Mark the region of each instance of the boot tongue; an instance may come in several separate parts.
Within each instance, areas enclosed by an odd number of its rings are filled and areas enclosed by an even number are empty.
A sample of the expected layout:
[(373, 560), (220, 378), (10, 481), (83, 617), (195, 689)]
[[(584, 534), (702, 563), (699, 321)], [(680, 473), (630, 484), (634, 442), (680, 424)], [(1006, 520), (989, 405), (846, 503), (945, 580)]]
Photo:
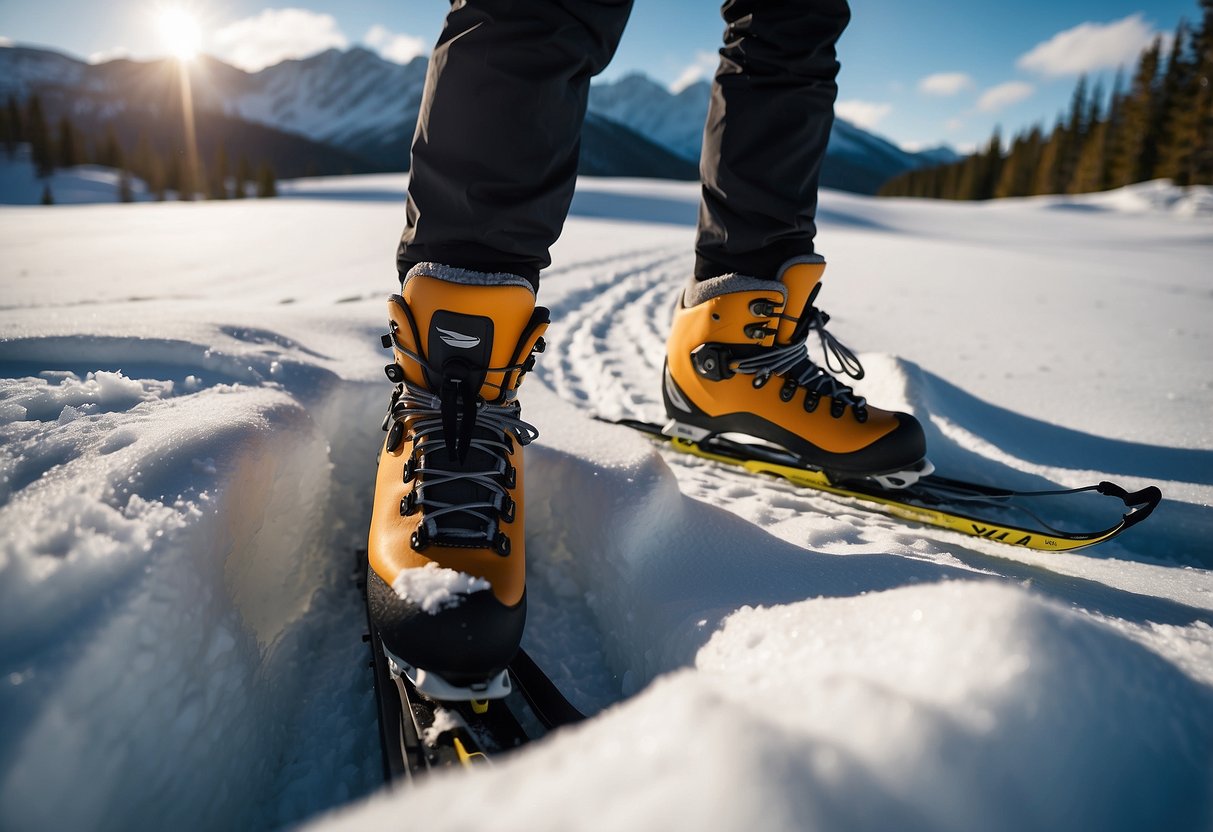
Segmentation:
[[(421, 340), (421, 350), (429, 367), (424, 372), (424, 385), (436, 393), (453, 374), (464, 387), (463, 392), (473, 401), (478, 395), (490, 401), (500, 397), (500, 387), (485, 383), (487, 369), (508, 366), (531, 319), (535, 303), (534, 293), (526, 288), (512, 285), (492, 286), (458, 284), (425, 275), (414, 275), (406, 283), (401, 295), (414, 316)], [(487, 380), (499, 385), (504, 373), (493, 373)]]
[(493, 513), (482, 504), (493, 500), (496, 494), (472, 478), (444, 480), (440, 473), (495, 472), (502, 460), (482, 447), (472, 447), (472, 441), (502, 442), (501, 433), (477, 423), (478, 397), (491, 402), (500, 399), (506, 372), (488, 372), (511, 364), (531, 321), (535, 307), (535, 294), (528, 288), (515, 285), (489, 285), (455, 282), (424, 274), (413, 274), (406, 280), (401, 295), (415, 325), (423, 367), (411, 361), (405, 366), (409, 379), (424, 386), (439, 398), (442, 449), (435, 438), (422, 440), (423, 467), (434, 473), (419, 478), (425, 501), (434, 504), (481, 506), (436, 517), (437, 539), (461, 545), (481, 544), (492, 527), (483, 517)]
[(779, 322), (775, 344), (784, 345), (791, 343), (799, 321), (804, 315), (814, 296), (814, 291), (819, 285), (825, 269), (825, 262), (799, 262), (785, 266), (779, 278), (786, 288), (787, 298), (783, 312), (784, 317)]

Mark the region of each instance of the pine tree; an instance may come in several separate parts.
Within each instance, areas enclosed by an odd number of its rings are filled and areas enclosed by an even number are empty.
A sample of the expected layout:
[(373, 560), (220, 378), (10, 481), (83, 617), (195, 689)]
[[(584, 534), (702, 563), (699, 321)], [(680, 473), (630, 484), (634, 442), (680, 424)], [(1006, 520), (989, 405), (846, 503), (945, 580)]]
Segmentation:
[(1062, 164), (1061, 155), (1068, 142), (1066, 134), (1066, 127), (1060, 116), (1048, 138), (1044, 141), (1031, 188), (1031, 195), (1053, 194), (1060, 192), (1057, 184), (1059, 177), (1058, 172)]
[(1087, 103), (1087, 109), (1084, 119), (1084, 135), (1081, 145), (1078, 149), (1069, 178), (1066, 183), (1065, 192), (1072, 194), (1098, 191), (1103, 189), (1103, 172), (1106, 149), (1107, 123), (1102, 119), (1101, 104), (1103, 97), (1102, 86), (1097, 83)]
[(51, 188), (48, 182), (44, 187), (41, 199), (41, 205), (51, 205), (55, 204)]
[(1127, 96), (1125, 89), (1123, 68), (1118, 68), (1111, 95), (1105, 120), (1104, 151), (1104, 158), (1101, 176), (1101, 191), (1113, 187), (1112, 167), (1122, 151), (1124, 133), (1123, 126), (1124, 119), (1123, 114), (1124, 102)]
[[(1177, 184), (1184, 185), (1209, 182), (1213, 176), (1213, 125), (1209, 124), (1213, 116), (1213, 37), (1213, 2), (1205, 1), (1202, 5), (1204, 16), (1200, 27), (1190, 33), (1187, 50), (1176, 53), (1181, 63), (1175, 83), (1174, 101), (1170, 109), (1165, 138), (1159, 153), (1157, 176), (1169, 178)], [(1200, 172), (1203, 167), (1206, 174), (1203, 178)], [(1173, 74), (1168, 66), (1168, 78)]]
[(17, 143), (17, 125), (13, 123), (9, 107), (0, 109), (0, 146), (3, 146), (6, 155), (10, 158), (14, 155)]
[(57, 145), (56, 144), (57, 167), (69, 168), (83, 163), (84, 155), (80, 137), (69, 118), (65, 114), (59, 122)]
[(268, 162), (261, 165), (258, 172), (257, 183), (257, 198), (271, 198), (277, 196), (277, 187), (274, 173), (271, 166)]
[(140, 130), (137, 136), (134, 150), (128, 160), (127, 168), (137, 177), (141, 179), (146, 183), (150, 182), (152, 170), (156, 157), (146, 133)]
[(130, 203), (135, 201), (132, 183), (131, 174), (126, 169), (120, 171), (118, 183), (118, 201), (122, 203)]
[(1017, 134), (1012, 141), (1003, 163), (1001, 173), (995, 186), (994, 197), (999, 198), (1014, 196), (1014, 185), (1024, 160), (1024, 146), (1027, 138), (1022, 134)]
[(7, 115), (6, 119), (10, 126), (12, 141), (12, 145), (6, 143), (5, 149), (10, 157), (15, 153), (17, 144), (28, 141), (23, 115), (15, 97), (10, 94), (7, 99), (6, 109)]
[(147, 158), (140, 176), (144, 180), (147, 191), (156, 201), (166, 201), (166, 178), (165, 165), (159, 156), (152, 152)]
[(926, 195), (935, 198), (957, 199), (962, 187), (962, 183), (966, 161), (962, 160), (947, 166), (941, 171), (941, 175)]
[(183, 188), (181, 177), (181, 165), (176, 152), (170, 151), (164, 164), (164, 186), (167, 191), (172, 191), (179, 195)]
[(229, 174), (229, 167), (227, 153), (224, 143), (220, 141), (217, 148), (215, 165), (210, 180), (208, 197), (212, 199), (228, 199), (227, 181)]
[(1142, 167), (1144, 179), (1174, 178), (1174, 172), (1167, 169), (1174, 156), (1172, 149), (1175, 134), (1181, 119), (1179, 109), (1185, 104), (1186, 80), (1192, 68), (1187, 58), (1188, 28), (1186, 21), (1181, 19), (1178, 25), (1167, 60), (1165, 71), (1155, 93), (1152, 103), (1151, 121), (1144, 148)]
[(1213, 0), (1201, 0), (1203, 18), (1200, 33), (1195, 39), (1196, 49), (1196, 68), (1191, 82), (1196, 93), (1193, 97), (1193, 108), (1196, 114), (1196, 127), (1194, 131), (1193, 150), (1188, 160), (1185, 175), (1189, 184), (1213, 184)]
[(981, 199), (993, 199), (1001, 176), (1004, 163), (1004, 158), (1000, 127), (996, 125), (986, 152), (984, 173), (981, 185)]
[(166, 196), (166, 172), (164, 162), (145, 134), (141, 131), (137, 139), (136, 146), (130, 160), (129, 169), (133, 176), (143, 181), (146, 193), (158, 201), (163, 201)]
[(31, 144), (31, 159), (39, 178), (49, 177), (53, 173), (54, 167), (53, 150), (47, 125), (39, 96), (33, 94), (27, 103), (27, 109), (24, 121), (26, 132), (26, 140)]
[(233, 198), (244, 198), (248, 195), (247, 188), (247, 183), (251, 182), (252, 178), (251, 167), (248, 158), (242, 155), (238, 163), (233, 194)]
[(1042, 140), (1040, 126), (1036, 124), (1028, 133), (1017, 136), (1004, 162), (995, 191), (995, 198), (1028, 196), (1031, 192), (1039, 159)]
[(1099, 191), (1104, 189), (1103, 179), (1104, 161), (1108, 126), (1107, 122), (1099, 121), (1089, 135), (1080, 155), (1067, 191), (1073, 194)]
[(102, 166), (118, 169), (125, 168), (124, 154), (117, 137), (113, 122), (109, 122), (106, 127), (103, 142), (97, 153), (97, 163)]
[(1145, 158), (1146, 144), (1153, 105), (1154, 90), (1161, 50), (1161, 38), (1156, 38), (1150, 47), (1143, 52), (1129, 92), (1123, 102), (1121, 132), (1111, 168), (1111, 186), (1118, 187), (1142, 181), (1144, 174), (1143, 162)]
[(1055, 168), (1051, 179), (1049, 193), (1063, 193), (1067, 192), (1088, 134), (1090, 127), (1088, 119), (1089, 110), (1086, 75), (1081, 75), (1072, 97), (1069, 113), (1064, 130), (1059, 131)]
[(180, 201), (194, 201), (197, 191), (197, 183), (195, 180), (195, 175), (196, 171), (192, 170), (188, 160), (178, 160), (178, 178), (177, 199)]

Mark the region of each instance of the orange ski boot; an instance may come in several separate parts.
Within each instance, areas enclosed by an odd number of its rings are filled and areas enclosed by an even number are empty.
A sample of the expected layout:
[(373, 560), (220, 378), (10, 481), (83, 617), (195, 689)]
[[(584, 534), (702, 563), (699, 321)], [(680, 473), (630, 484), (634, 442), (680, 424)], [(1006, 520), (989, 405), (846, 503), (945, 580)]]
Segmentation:
[(405, 278), (401, 294), (388, 299), (389, 333), (382, 342), (393, 350), (394, 361), (384, 369), (396, 386), (384, 424), (387, 435), (380, 454), (369, 542), (368, 600), (372, 624), (395, 671), (407, 675), (420, 691), (438, 699), (483, 699), (504, 696), (510, 691), (506, 669), (521, 641), (526, 609), (522, 447), (537, 437), (537, 430), (521, 420), (516, 390), (542, 348), (549, 310), (535, 306), (535, 293), (528, 281), (513, 275), (493, 275), (426, 263), (414, 267)]
[(691, 284), (684, 291), (667, 344), (663, 391), (669, 421), (663, 431), (668, 435), (703, 443), (722, 433), (743, 434), (779, 446), (795, 457), (795, 463), (827, 472), (834, 479), (875, 478), (887, 487), (904, 487), (930, 471), (921, 424), (910, 414), (876, 409), (808, 357), (806, 342), (812, 332), (820, 336), (828, 369), (862, 379), (863, 370), (855, 355), (824, 330), (829, 317), (814, 306), (826, 264), (819, 255), (793, 259), (782, 267), (777, 281), (730, 274)]

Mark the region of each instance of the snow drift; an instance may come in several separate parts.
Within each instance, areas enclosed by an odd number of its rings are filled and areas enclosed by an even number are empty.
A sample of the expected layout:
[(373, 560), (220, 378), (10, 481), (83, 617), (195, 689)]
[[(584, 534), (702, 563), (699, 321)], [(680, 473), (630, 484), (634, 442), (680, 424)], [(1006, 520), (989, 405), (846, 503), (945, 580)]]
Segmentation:
[(278, 202), (0, 209), (0, 527), (0, 829), (275, 828), (313, 818), (322, 830), (414, 821), (439, 830), (492, 822), (507, 828), (1208, 829), (1213, 822), (1213, 473), (1206, 325), (1213, 308), (1207, 269), (1213, 238), (1201, 212), (1208, 193), (1145, 186), (1105, 195), (968, 206), (823, 194), (821, 240), (831, 262), (822, 299), (842, 340), (862, 349), (869, 399), (914, 411), (926, 423), (932, 459), (950, 474), (1018, 485), (1116, 480), (1134, 488), (1157, 483), (1169, 498), (1148, 523), (1085, 555), (1022, 551), (868, 514), (854, 505), (661, 449), (643, 437), (590, 416), (658, 418), (661, 351), (670, 306), (690, 268), (695, 186), (584, 179), (540, 297), (554, 311), (549, 350), (524, 388), (524, 414), (543, 434), (527, 455), (530, 616), (524, 645), (573, 702), (596, 717), (465, 779), (454, 775), (357, 803), (380, 784), (377, 730), (354, 561), (368, 522), (378, 425), (388, 395), (378, 344), (400, 212), (400, 176), (296, 182)]

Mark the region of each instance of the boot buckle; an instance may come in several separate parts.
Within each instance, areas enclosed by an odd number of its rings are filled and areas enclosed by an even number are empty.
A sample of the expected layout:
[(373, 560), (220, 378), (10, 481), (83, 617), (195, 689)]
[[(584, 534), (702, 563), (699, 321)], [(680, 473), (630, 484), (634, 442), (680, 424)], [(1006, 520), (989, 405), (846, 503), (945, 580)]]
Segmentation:
[(705, 378), (714, 381), (719, 381), (732, 377), (736, 372), (729, 366), (732, 358), (731, 351), (721, 344), (702, 344), (691, 352), (692, 363), (697, 373)]

